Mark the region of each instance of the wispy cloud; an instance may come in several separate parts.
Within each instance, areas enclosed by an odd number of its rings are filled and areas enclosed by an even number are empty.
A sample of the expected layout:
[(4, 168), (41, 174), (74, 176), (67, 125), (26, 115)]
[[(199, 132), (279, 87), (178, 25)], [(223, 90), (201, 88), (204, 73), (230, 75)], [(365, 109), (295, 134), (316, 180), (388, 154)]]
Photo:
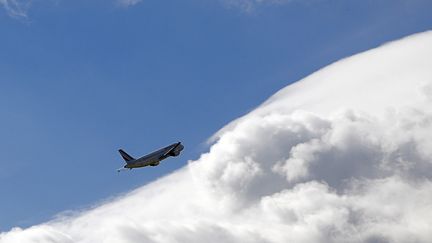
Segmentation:
[(61, 243), (114, 242), (119, 243), (158, 242), (229, 242), (275, 243), (290, 242), (431, 242), (432, 204), (432, 115), (432, 74), (430, 70), (432, 51), (432, 31), (401, 40), (338, 62), (280, 91), (251, 113), (234, 122), (217, 134), (217, 140), (210, 150), (184, 168), (124, 196), (91, 209), (71, 216), (61, 216), (50, 222), (24, 229), (17, 228), (0, 234), (0, 243), (52, 242)]
[[(260, 6), (273, 5), (277, 5), (290, 3), (296, 1), (301, 2), (301, 0), (218, 0), (223, 4), (230, 8), (234, 8), (239, 9), (246, 12), (253, 12), (256, 8)], [(13, 17), (19, 17), (17, 18), (27, 17), (27, 12), (29, 9), (32, 0), (0, 0), (0, 5), (4, 7), (8, 14)], [(116, 5), (123, 7), (131, 7), (136, 5), (142, 2), (142, 0), (114, 0)], [(313, 1), (309, 0), (307, 1)]]
[[(0, 6), (1, 8), (2, 6), (9, 16), (17, 18), (27, 18), (27, 14), (29, 9), (32, 2), (32, 0), (0, 0)], [(143, 0), (115, 0), (115, 3), (122, 7), (130, 7), (135, 5), (141, 2)]]
[(117, 2), (120, 6), (127, 7), (133, 6), (141, 2), (143, 0), (117, 0)]
[(23, 17), (27, 17), (27, 11), (31, 3), (31, 0), (24, 1), (16, 0), (0, 0), (0, 5), (2, 5), (9, 15), (13, 17), (18, 17), (22, 18)]
[(231, 8), (237, 8), (243, 10), (241, 11), (249, 12), (253, 12), (256, 8), (260, 6), (271, 5), (278, 5), (290, 3), (296, 1), (301, 1), (299, 0), (220, 0), (222, 3)]

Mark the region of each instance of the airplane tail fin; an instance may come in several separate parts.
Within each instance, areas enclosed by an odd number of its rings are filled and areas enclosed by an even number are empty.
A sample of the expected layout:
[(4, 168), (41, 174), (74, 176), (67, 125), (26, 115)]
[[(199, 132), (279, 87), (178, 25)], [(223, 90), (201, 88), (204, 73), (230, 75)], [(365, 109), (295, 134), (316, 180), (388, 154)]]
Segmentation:
[(126, 162), (127, 163), (130, 161), (135, 160), (134, 158), (121, 149), (118, 150), (122, 157)]

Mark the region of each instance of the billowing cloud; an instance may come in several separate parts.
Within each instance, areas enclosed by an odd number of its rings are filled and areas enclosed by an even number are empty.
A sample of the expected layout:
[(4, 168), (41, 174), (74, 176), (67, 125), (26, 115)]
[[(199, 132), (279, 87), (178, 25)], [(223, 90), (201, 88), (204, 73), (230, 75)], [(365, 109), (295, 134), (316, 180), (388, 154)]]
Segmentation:
[(60, 216), (49, 222), (25, 229), (17, 228), (0, 234), (0, 243), (52, 242), (67, 243), (114, 242), (118, 243), (153, 242), (163, 243), (188, 242), (263, 242), (267, 243), (292, 242), (432, 242), (432, 236), (432, 58), (432, 32), (424, 32), (337, 62), (280, 91), (255, 110), (229, 124), (215, 135), (215, 141), (208, 152), (182, 169), (116, 199), (85, 211), (66, 216)]

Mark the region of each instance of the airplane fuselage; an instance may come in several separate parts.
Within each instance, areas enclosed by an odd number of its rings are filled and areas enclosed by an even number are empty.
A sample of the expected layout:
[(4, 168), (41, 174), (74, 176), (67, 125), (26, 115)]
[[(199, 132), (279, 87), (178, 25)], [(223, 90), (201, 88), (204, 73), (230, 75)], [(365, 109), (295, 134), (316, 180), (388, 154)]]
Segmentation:
[(127, 164), (123, 167), (130, 169), (134, 168), (138, 168), (148, 166), (157, 166), (160, 162), (161, 161), (171, 156), (178, 156), (180, 153), (184, 148), (184, 146), (179, 142), (178, 142), (153, 152), (140, 158), (133, 160), (127, 161)]

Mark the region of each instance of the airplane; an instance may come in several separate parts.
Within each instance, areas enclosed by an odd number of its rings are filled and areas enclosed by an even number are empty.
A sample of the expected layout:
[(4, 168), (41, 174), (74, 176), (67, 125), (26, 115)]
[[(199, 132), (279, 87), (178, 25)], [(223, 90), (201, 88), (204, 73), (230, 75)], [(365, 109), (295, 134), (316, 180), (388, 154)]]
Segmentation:
[(179, 155), (184, 148), (181, 142), (177, 142), (146, 155), (136, 159), (131, 156), (121, 149), (118, 150), (120, 154), (126, 163), (123, 167), (116, 170), (119, 172), (122, 170), (137, 168), (148, 166), (155, 166), (159, 165), (160, 161), (161, 161), (171, 156), (175, 157)]

